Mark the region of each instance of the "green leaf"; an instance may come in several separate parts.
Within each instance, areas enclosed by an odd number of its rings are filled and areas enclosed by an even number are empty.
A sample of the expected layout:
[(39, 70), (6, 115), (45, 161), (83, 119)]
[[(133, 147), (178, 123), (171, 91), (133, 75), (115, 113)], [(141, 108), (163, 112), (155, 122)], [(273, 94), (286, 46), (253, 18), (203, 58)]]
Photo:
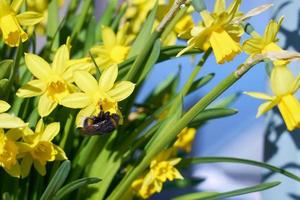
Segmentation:
[(191, 127), (198, 127), (204, 123), (204, 122), (208, 120), (220, 118), (230, 116), (235, 114), (239, 112), (238, 111), (234, 109), (226, 108), (209, 108), (211, 109), (207, 109), (201, 112), (190, 122), (188, 126)]
[(0, 98), (3, 99), (6, 95), (6, 91), (9, 84), (9, 80), (7, 79), (3, 79), (1, 80), (0, 81)]
[(214, 163), (218, 163), (222, 162), (227, 163), (231, 163), (244, 164), (251, 165), (267, 169), (281, 174), (297, 181), (300, 182), (300, 177), (299, 177), (292, 173), (288, 171), (269, 164), (262, 162), (252, 160), (244, 159), (229, 157), (199, 157), (195, 158), (191, 158), (185, 159), (179, 164), (183, 166), (188, 166), (191, 164), (199, 164)]
[(210, 192), (198, 192), (180, 196), (172, 199), (175, 200), (210, 200), (223, 199), (225, 198), (238, 196), (250, 193), (266, 190), (274, 187), (280, 184), (282, 182), (276, 181), (274, 182), (266, 183), (255, 185), (257, 186), (248, 187), (241, 189), (231, 191), (222, 193)]
[(2, 200), (11, 200), (11, 197), (9, 193), (8, 192), (4, 192), (2, 195)]
[(204, 86), (208, 83), (213, 79), (215, 75), (214, 73), (211, 73), (198, 79), (194, 81), (188, 92), (189, 93), (193, 92), (198, 89)]
[(91, 47), (95, 44), (95, 27), (97, 23), (95, 18), (93, 15), (89, 21), (89, 23), (85, 37), (84, 47), (83, 54), (86, 55)]
[(167, 182), (164, 186), (165, 189), (180, 188), (185, 188), (195, 186), (199, 184), (204, 181), (206, 180), (203, 178), (199, 178), (193, 177), (195, 178), (186, 178), (182, 180), (178, 180), (170, 182)]
[(49, 183), (46, 189), (42, 195), (41, 198), (41, 200), (48, 200), (52, 199), (56, 192), (60, 189), (67, 177), (70, 171), (71, 167), (71, 162), (68, 160), (67, 160), (63, 162), (53, 177)]
[(240, 96), (241, 94), (241, 92), (235, 92), (237, 93), (228, 96), (224, 98), (223, 98), (215, 103), (212, 104), (208, 107), (211, 108), (222, 108), (227, 107), (231, 104), (235, 102)]
[(54, 195), (53, 199), (57, 200), (61, 199), (66, 195), (72, 192), (73, 191), (90, 184), (98, 183), (98, 182), (102, 180), (98, 178), (82, 178), (67, 184), (57, 191), (58, 192)]
[(147, 75), (148, 75), (150, 71), (153, 67), (157, 61), (160, 53), (160, 39), (157, 39), (155, 42), (151, 52), (142, 72), (137, 83), (139, 83), (144, 80)]
[(80, 12), (79, 16), (77, 16), (76, 24), (75, 25), (73, 31), (71, 35), (71, 40), (73, 40), (78, 35), (82, 28), (86, 19), (90, 6), (92, 2), (91, 0), (87, 0), (83, 1), (83, 4), (81, 10), (80, 8)]
[(156, 14), (158, 7), (158, 3), (156, 3), (154, 7), (152, 9), (143, 26), (134, 42), (128, 55), (128, 57), (136, 56), (137, 55), (143, 50), (145, 43), (146, 40), (147, 42), (150, 38), (152, 31), (153, 26), (155, 19)]
[[(49, 44), (48, 44), (49, 46), (51, 42), (52, 44), (51, 48), (50, 50), (52, 51), (57, 48), (58, 48), (59, 44), (59, 36), (55, 37), (59, 24), (59, 15), (58, 10), (59, 12), (58, 2), (56, 1), (50, 1), (48, 7), (48, 18), (46, 30)], [(57, 34), (59, 34), (58, 32)]]
[(4, 78), (8, 78), (9, 74), (10, 74), (13, 62), (14, 61), (10, 59), (8, 60), (4, 60), (0, 62), (0, 80)]

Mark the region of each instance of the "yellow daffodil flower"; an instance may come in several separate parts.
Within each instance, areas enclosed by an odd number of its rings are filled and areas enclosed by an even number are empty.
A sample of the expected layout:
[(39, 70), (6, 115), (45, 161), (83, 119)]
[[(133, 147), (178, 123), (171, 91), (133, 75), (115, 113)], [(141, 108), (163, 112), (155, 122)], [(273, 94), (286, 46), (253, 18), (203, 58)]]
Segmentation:
[(72, 84), (73, 80), (73, 72), (77, 70), (87, 70), (84, 65), (76, 65), (70, 66), (69, 54), (69, 50), (67, 45), (62, 45), (57, 51), (54, 57), (53, 63), (50, 65), (42, 58), (36, 55), (29, 53), (25, 54), (25, 62), (29, 70), (37, 79), (30, 81), (19, 89), (17, 92), (17, 96), (25, 98), (36, 96), (40, 96), (38, 107), (38, 111), (40, 116), (44, 117), (48, 115), (60, 104), (61, 100), (71, 92), (74, 87)]
[(43, 19), (43, 15), (36, 12), (30, 11), (22, 13), (17, 15), (18, 12), (23, 2), (23, 0), (13, 0), (11, 4), (8, 4), (6, 0), (0, 0), (0, 27), (3, 39), (6, 44), (12, 47), (14, 47), (18, 46), (21, 41), (23, 42), (27, 40), (28, 36), (21, 27), (21, 25), (24, 26), (32, 26), (42, 21)]
[[(49, 0), (26, 0), (26, 4), (29, 11), (33, 11), (41, 13), (43, 16), (43, 20), (39, 23), (36, 25), (35, 29), (36, 33), (40, 35), (44, 35), (46, 32), (46, 26), (48, 19), (48, 10)], [(64, 4), (64, 0), (57, 0), (60, 7)], [(33, 32), (33, 27), (30, 27), (28, 32)]]
[(94, 47), (90, 50), (92, 54), (95, 58), (95, 60), (97, 64), (102, 70), (107, 68), (115, 64), (118, 64), (122, 62), (126, 59), (129, 52), (130, 48), (128, 45), (128, 41), (125, 36), (127, 27), (126, 25), (115, 34), (114, 32), (111, 28), (104, 26), (102, 26), (102, 33), (103, 45), (99, 45)]
[(5, 129), (14, 128), (19, 128), (24, 127), (27, 125), (19, 118), (14, 116), (7, 113), (3, 113), (6, 112), (8, 109), (9, 111), (10, 106), (7, 102), (0, 100), (0, 128), (7, 128)]
[(82, 127), (84, 119), (89, 116), (96, 115), (100, 112), (100, 105), (105, 112), (109, 111), (111, 113), (118, 113), (118, 108), (117, 103), (123, 100), (129, 96), (133, 92), (135, 85), (128, 81), (122, 81), (115, 83), (118, 73), (118, 68), (115, 64), (109, 68), (103, 71), (100, 78), (98, 82), (91, 74), (85, 71), (78, 71), (74, 73), (74, 78), (76, 85), (84, 92), (77, 92), (70, 94), (63, 99), (62, 98), (61, 104), (66, 107), (73, 108), (81, 108), (81, 111), (78, 113), (76, 121), (77, 127)]
[(50, 162), (56, 160), (66, 160), (67, 158), (63, 150), (59, 147), (51, 142), (54, 138), (59, 132), (60, 128), (60, 124), (55, 122), (50, 124), (46, 126), (44, 125), (42, 119), (38, 123), (34, 133), (30, 128), (26, 128), (23, 130), (24, 134), (23, 138), (24, 142), (20, 142), (21, 150), (22, 155), (23, 159), (21, 163), (21, 177), (25, 177), (29, 174), (32, 164), (39, 174), (43, 176), (46, 174), (46, 166), (47, 162)]
[(19, 163), (17, 159), (17, 157), (19, 153), (18, 145), (16, 144), (16, 140), (20, 138), (12, 132), (8, 131), (7, 133), (4, 133), (4, 129), (0, 128), (0, 166), (9, 174), (14, 177), (20, 177), (20, 172), (21, 172)]
[(136, 180), (132, 183), (132, 189), (138, 193), (138, 195), (145, 199), (149, 198), (153, 194), (161, 191), (163, 186), (163, 183), (167, 181), (172, 181), (175, 179), (183, 179), (182, 175), (180, 173), (174, 166), (180, 162), (181, 158), (170, 158), (173, 152), (173, 148), (166, 150), (162, 152), (155, 158), (151, 161), (150, 166), (149, 172), (145, 174), (141, 177)]
[(185, 128), (178, 134), (177, 139), (174, 144), (174, 147), (181, 149), (188, 153), (191, 151), (192, 144), (194, 140), (197, 130), (194, 128)]
[(288, 130), (291, 131), (295, 129), (300, 127), (300, 104), (294, 94), (298, 89), (300, 85), (300, 76), (295, 78), (289, 69), (285, 66), (275, 66), (272, 71), (270, 79), (271, 89), (275, 96), (270, 96), (266, 94), (257, 92), (246, 92), (246, 94), (255, 98), (266, 100), (267, 102), (261, 105), (258, 110), (257, 117), (261, 116), (264, 113), (271, 109), (275, 106), (278, 105), (279, 110), (284, 120)]
[(227, 10), (225, 8), (225, 0), (217, 0), (215, 4), (215, 8), (213, 13), (210, 13), (206, 10), (200, 12), (203, 22), (198, 26), (194, 27), (191, 32), (191, 39), (188, 40), (188, 46), (180, 52), (177, 56), (181, 55), (185, 52), (193, 48), (198, 48), (206, 51), (210, 46), (213, 50), (217, 63), (223, 64), (226, 61), (231, 61), (237, 54), (241, 53), (241, 48), (239, 42), (240, 38), (243, 33), (242, 27), (238, 24), (232, 23), (232, 21), (236, 15), (241, 2), (241, 0), (234, 0)]
[[(153, 7), (155, 4), (156, 0), (129, 0), (128, 3), (128, 8), (125, 14), (126, 21), (130, 22), (130, 32), (135, 35), (137, 35), (140, 30), (143, 23), (144, 23), (149, 12)], [(161, 2), (161, 1), (162, 0), (158, 1)]]
[[(278, 41), (277, 37), (283, 18), (280, 18), (279, 22), (278, 23), (272, 19), (269, 23), (266, 28), (263, 36), (261, 36), (257, 33), (253, 35), (253, 37), (245, 41), (243, 45), (243, 50), (251, 56), (253, 56), (257, 54), (261, 54), (269, 52), (272, 52), (283, 51), (281, 47), (280, 47), (275, 43)], [(287, 61), (284, 61), (278, 60), (273, 63), (276, 65), (283, 65), (287, 64)]]
[[(191, 11), (186, 13), (176, 24), (174, 28), (165, 39), (164, 41), (163, 39), (163, 45), (172, 45), (176, 44), (178, 34), (182, 39), (188, 39), (189, 34), (184, 34), (189, 31), (186, 30), (191, 30), (194, 25), (193, 20), (190, 14)], [(174, 0), (171, 0), (167, 2), (169, 3), (161, 2), (161, 3), (158, 7), (155, 24), (154, 23), (154, 27), (157, 27), (158, 25), (162, 20), (171, 8), (174, 3)]]

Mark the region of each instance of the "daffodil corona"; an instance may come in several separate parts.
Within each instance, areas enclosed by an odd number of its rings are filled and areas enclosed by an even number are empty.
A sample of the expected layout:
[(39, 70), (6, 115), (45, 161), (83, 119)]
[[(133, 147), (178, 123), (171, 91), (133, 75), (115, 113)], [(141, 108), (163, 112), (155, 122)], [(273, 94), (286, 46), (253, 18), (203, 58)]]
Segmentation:
[(300, 77), (295, 78), (291, 72), (287, 67), (288, 66), (282, 65), (284, 66), (275, 66), (272, 71), (270, 81), (271, 89), (275, 96), (270, 96), (266, 94), (262, 93), (254, 92), (246, 92), (247, 95), (260, 99), (267, 100), (267, 102), (261, 105), (258, 110), (257, 117), (258, 117), (272, 108), (277, 105), (284, 120), (288, 130), (291, 131), (297, 128), (300, 128), (300, 104), (294, 94), (298, 89), (300, 85)]
[(23, 0), (13, 0), (11, 4), (8, 4), (6, 0), (0, 0), (0, 27), (2, 35), (3, 38), (6, 44), (12, 47), (14, 47), (18, 46), (20, 42), (25, 42), (28, 38), (28, 37), (27, 33), (21, 28), (21, 24), (23, 26), (32, 26), (42, 21), (44, 19), (43, 18), (42, 14), (36, 12), (30, 11), (22, 13), (17, 15), (18, 12), (23, 2)]
[(189, 50), (193, 48), (198, 48), (206, 51), (210, 46), (213, 50), (217, 63), (221, 64), (227, 61), (231, 61), (235, 56), (239, 54), (242, 50), (239, 43), (240, 38), (243, 33), (242, 27), (238, 24), (232, 23), (232, 21), (237, 14), (241, 1), (239, 0), (234, 0), (227, 10), (225, 8), (225, 0), (217, 0), (215, 4), (215, 8), (213, 13), (210, 13), (206, 10), (200, 12), (203, 21), (201, 22), (199, 26), (195, 26), (191, 31), (191, 38), (188, 42), (188, 46), (180, 52), (179, 52), (178, 56)]

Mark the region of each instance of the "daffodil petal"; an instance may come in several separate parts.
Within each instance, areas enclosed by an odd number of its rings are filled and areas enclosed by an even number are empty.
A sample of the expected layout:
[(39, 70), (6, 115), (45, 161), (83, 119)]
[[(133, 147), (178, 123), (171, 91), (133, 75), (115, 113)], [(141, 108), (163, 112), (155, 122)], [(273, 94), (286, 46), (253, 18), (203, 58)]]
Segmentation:
[(14, 128), (18, 128), (25, 127), (26, 125), (21, 119), (12, 115), (5, 113), (1, 113), (0, 116), (0, 128), (7, 128), (5, 129)]
[(118, 66), (116, 65), (114, 65), (103, 71), (99, 80), (99, 87), (105, 92), (109, 90), (113, 87), (114, 83), (117, 78), (118, 72)]
[(126, 98), (133, 92), (135, 86), (136, 85), (128, 81), (122, 81), (118, 83), (114, 85), (114, 86), (111, 90), (107, 92), (109, 96), (115, 100), (116, 101), (121, 101)]
[(106, 26), (102, 26), (101, 30), (102, 32), (102, 36), (104, 45), (108, 48), (112, 48), (115, 45), (116, 41), (116, 36), (113, 30), (110, 28)]
[(46, 93), (42, 95), (39, 100), (38, 107), (38, 111), (41, 117), (43, 117), (47, 116), (55, 109), (58, 104), (54, 101), (53, 101)]
[(4, 167), (3, 169), (9, 174), (14, 177), (18, 177), (16, 178), (20, 177), (20, 165), (17, 163), (15, 164), (8, 169), (9, 168)]
[(7, 130), (6, 137), (14, 141), (16, 141), (20, 139), (23, 135), (23, 130), (18, 128), (12, 128), (14, 129), (10, 129), (8, 132)]
[(244, 92), (244, 94), (245, 94), (252, 97), (259, 99), (261, 99), (270, 101), (274, 99), (275, 98), (264, 93), (256, 92)]
[(10, 6), (17, 14), (20, 9), (24, 1), (25, 0), (13, 0)]
[(30, 11), (26, 11), (28, 12), (24, 12), (16, 16), (19, 22), (22, 26), (32, 26), (40, 22), (44, 19), (43, 15), (41, 13)]
[(55, 55), (53, 60), (52, 67), (53, 71), (57, 74), (62, 74), (65, 70), (67, 66), (67, 62), (68, 62), (70, 56), (69, 53), (68, 47), (65, 45), (61, 45), (63, 46), (60, 46)]
[(24, 157), (21, 162), (21, 175), (23, 178), (28, 176), (32, 165), (33, 163), (33, 162), (32, 158), (28, 155), (24, 156)]
[(83, 108), (88, 106), (91, 102), (90, 96), (85, 93), (73, 93), (61, 100), (60, 104), (66, 107), (73, 108)]
[(83, 71), (76, 71), (74, 74), (74, 78), (75, 82), (80, 89), (85, 92), (90, 93), (94, 93), (99, 89), (98, 84), (96, 80), (90, 73)]
[(33, 163), (35, 168), (38, 172), (40, 175), (45, 176), (46, 174), (46, 169), (45, 165), (42, 165), (38, 160), (34, 160)]
[(66, 80), (70, 82), (74, 81), (73, 76), (75, 71), (89, 71), (93, 68), (93, 64), (94, 65), (90, 59), (91, 58), (83, 58), (81, 59), (77, 59), (69, 60), (67, 63), (68, 68), (66, 70), (63, 74), (63, 75), (64, 80)]
[(43, 141), (50, 141), (48, 142), (52, 141), (55, 136), (59, 133), (60, 129), (60, 123), (56, 122), (52, 123), (47, 126), (46, 127), (44, 131), (41, 136), (40, 140)]
[(34, 54), (26, 53), (25, 56), (25, 62), (29, 70), (33, 75), (39, 79), (46, 81), (48, 80), (49, 75), (53, 74), (49, 64), (42, 58)]
[(279, 103), (279, 99), (274, 99), (276, 100), (266, 102), (260, 105), (258, 109), (257, 115), (256, 116), (257, 118), (264, 114), (264, 113), (268, 111), (278, 104)]
[(10, 106), (7, 102), (0, 100), (0, 113), (2, 113), (8, 110), (9, 110)]
[(41, 95), (46, 89), (46, 85), (44, 81), (39, 79), (35, 79), (35, 80), (30, 81), (20, 88), (18, 90), (16, 95), (19, 97), (25, 98), (37, 96)]
[(216, 0), (214, 7), (214, 11), (215, 13), (219, 13), (224, 12), (226, 7), (226, 3), (225, 0)]
[(77, 115), (76, 119), (76, 123), (77, 127), (83, 127), (83, 122), (86, 117), (90, 117), (95, 111), (96, 110), (96, 106), (95, 105), (91, 105), (87, 107), (80, 110), (80, 111)]
[(56, 156), (55, 159), (58, 160), (64, 160), (68, 159), (64, 151), (63, 152), (63, 148), (62, 150), (59, 146), (55, 145), (53, 145), (55, 150), (57, 151), (57, 154), (54, 156)]

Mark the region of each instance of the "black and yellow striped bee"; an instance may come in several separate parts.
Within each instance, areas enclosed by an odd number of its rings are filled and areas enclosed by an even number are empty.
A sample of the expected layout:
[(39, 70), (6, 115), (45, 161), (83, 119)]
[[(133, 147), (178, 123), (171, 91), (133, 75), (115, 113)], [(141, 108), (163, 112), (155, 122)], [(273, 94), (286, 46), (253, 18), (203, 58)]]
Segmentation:
[(110, 133), (116, 129), (119, 123), (120, 118), (119, 115), (114, 113), (112, 114), (109, 112), (104, 112), (102, 108), (98, 116), (94, 116), (85, 118), (83, 125), (82, 132), (86, 135), (102, 135)]

